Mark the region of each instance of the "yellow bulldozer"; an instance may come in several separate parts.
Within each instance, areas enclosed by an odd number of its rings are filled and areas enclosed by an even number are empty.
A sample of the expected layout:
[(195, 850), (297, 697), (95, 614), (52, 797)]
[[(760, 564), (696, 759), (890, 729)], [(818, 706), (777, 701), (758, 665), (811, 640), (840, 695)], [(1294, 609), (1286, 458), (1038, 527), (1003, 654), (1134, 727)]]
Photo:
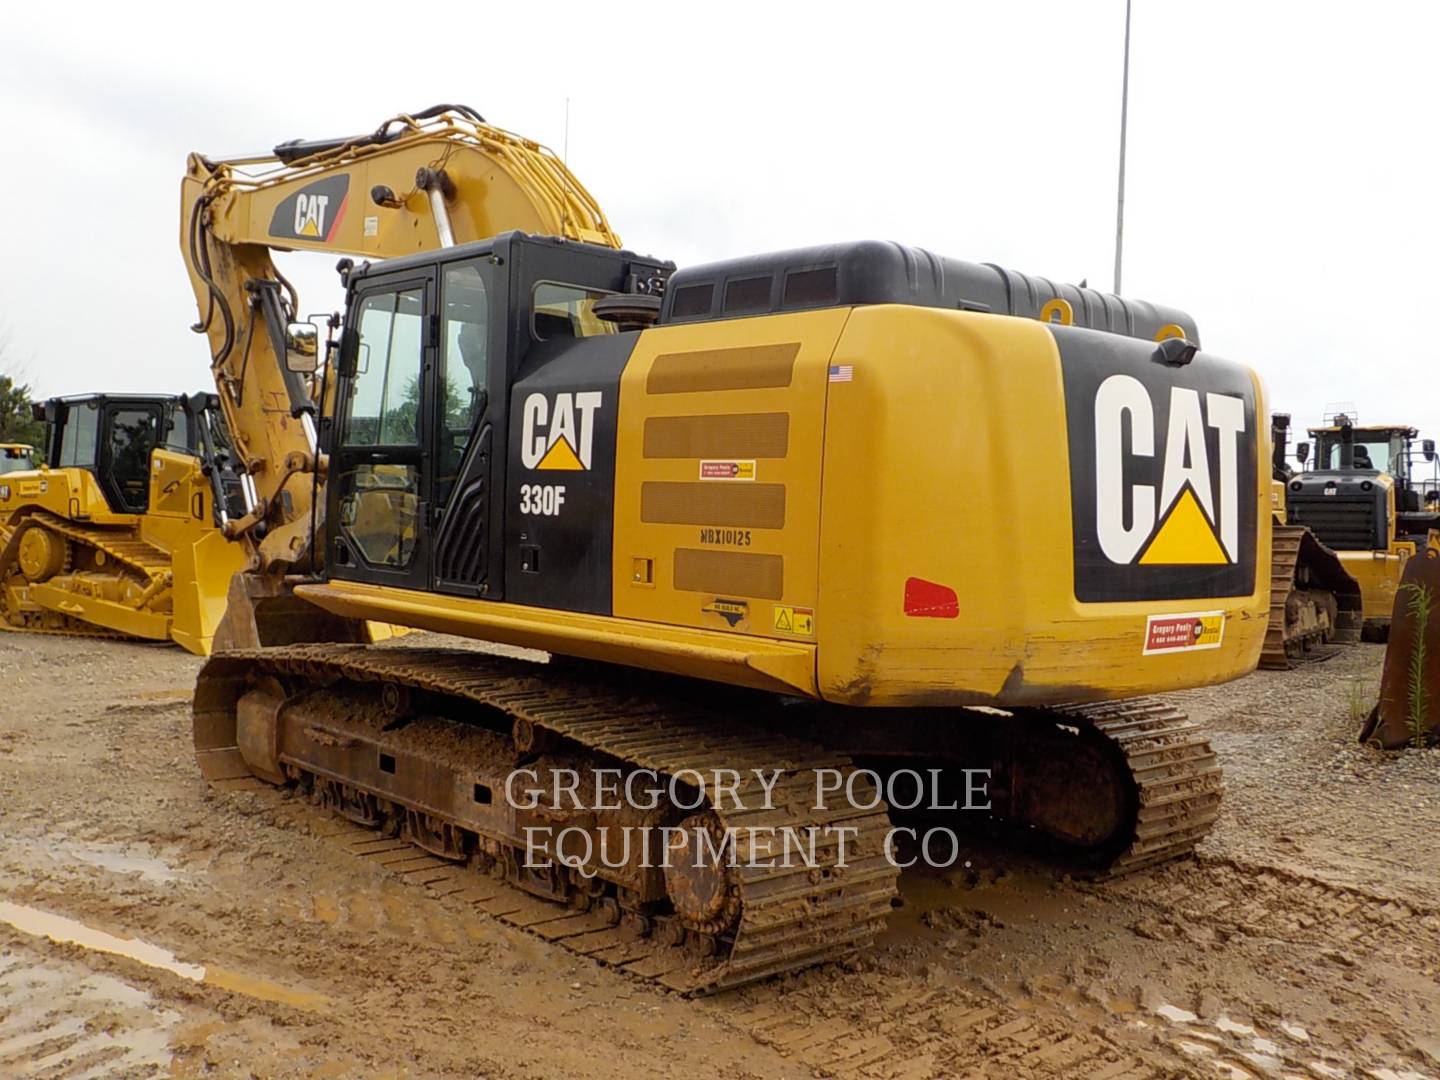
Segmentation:
[[(720, 989), (844, 955), (873, 940), (892, 904), (912, 778), (942, 824), (984, 820), (1087, 871), (1119, 873), (1186, 855), (1219, 814), (1221, 774), (1205, 736), (1171, 705), (1143, 695), (1228, 681), (1256, 667), (1271, 605), (1272, 492), (1264, 395), (1252, 370), (1201, 350), (1196, 323), (1180, 311), (888, 243), (841, 243), (685, 267), (623, 249), (594, 201), (555, 155), (462, 107), (438, 106), (351, 137), (291, 142), (245, 159), (190, 158), (182, 187), (181, 240), (245, 492), (228, 532), (252, 553), (195, 690), (194, 738), (201, 771), (213, 782), (284, 784), (356, 823), (408, 841), (518, 899), (500, 906), (567, 947), (688, 992)], [(321, 340), (269, 256), (274, 249), (341, 251), (345, 306)], [(475, 650), (354, 645), (361, 619), (550, 652), (548, 664)]]
[(1312, 443), (1300, 443), (1297, 449), (1301, 463), (1310, 466), (1288, 478), (1285, 499), (1287, 525), (1307, 528), (1338, 555), (1342, 567), (1358, 582), (1362, 599), (1363, 634), (1368, 640), (1386, 640), (1398, 591), (1408, 562), (1425, 549), (1429, 532), (1440, 527), (1440, 502), (1435, 498), (1436, 484), (1421, 477), (1421, 460), (1434, 467), (1436, 457), (1434, 440), (1418, 440), (1418, 429), (1404, 424), (1361, 425), (1345, 414), (1338, 414), (1329, 424), (1308, 429)]
[(39, 463), (27, 457), (23, 468), (0, 475), (0, 628), (171, 641), (205, 656), (224, 611), (229, 578), (244, 565), (244, 552), (224, 540), (223, 525), (235, 505), (239, 480), (227, 464), (228, 444), (214, 393), (185, 396), (95, 394), (51, 399), (35, 406), (35, 418), (48, 424), (48, 441)]

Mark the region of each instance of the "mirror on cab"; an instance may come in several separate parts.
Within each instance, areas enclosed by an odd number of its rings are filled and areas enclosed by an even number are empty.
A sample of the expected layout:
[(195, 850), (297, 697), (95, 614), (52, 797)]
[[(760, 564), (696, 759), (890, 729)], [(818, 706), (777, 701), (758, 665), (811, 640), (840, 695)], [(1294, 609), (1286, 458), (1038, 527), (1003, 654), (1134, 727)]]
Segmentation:
[(288, 322), (285, 333), (286, 351), (285, 365), (288, 371), (298, 374), (312, 374), (318, 369), (319, 347), (319, 333), (317, 328), (312, 322)]
[(1309, 456), (1310, 443), (1302, 441), (1296, 445), (1296, 457), (1301, 466), (1305, 465)]
[(1435, 460), (1436, 450), (1435, 441), (1432, 439), (1426, 439), (1422, 441), (1422, 452), (1426, 462)]

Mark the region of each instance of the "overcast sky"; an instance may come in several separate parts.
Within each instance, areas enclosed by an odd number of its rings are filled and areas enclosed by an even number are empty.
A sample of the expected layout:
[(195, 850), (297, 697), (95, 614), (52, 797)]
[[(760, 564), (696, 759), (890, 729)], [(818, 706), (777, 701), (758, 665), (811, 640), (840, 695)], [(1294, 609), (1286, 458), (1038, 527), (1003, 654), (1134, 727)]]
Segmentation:
[[(188, 150), (235, 155), (289, 139), (360, 133), (395, 113), (445, 101), (472, 104), (492, 122), (561, 149), (570, 99), (569, 161), (629, 247), (686, 264), (815, 242), (879, 237), (1108, 290), (1112, 273), (1124, 0), (833, 4), (569, 4), (546, 4), (8, 5), (0, 35), (0, 207), (0, 323), (9, 337), (0, 371), (17, 365), (39, 395), (105, 390), (182, 391), (207, 386), (206, 344), (188, 329), (197, 312), (179, 255), (179, 183)], [(1436, 108), (1440, 103), (1440, 3), (1134, 0), (1124, 293), (1181, 307), (1197, 319), (1206, 348), (1256, 367), (1274, 405), (1308, 425), (1337, 402), (1354, 403), (1362, 420), (1408, 420), (1440, 436), (1440, 341), (1432, 329), (1440, 298)], [(301, 256), (282, 264), (299, 282), (306, 312), (338, 305), (331, 256)]]

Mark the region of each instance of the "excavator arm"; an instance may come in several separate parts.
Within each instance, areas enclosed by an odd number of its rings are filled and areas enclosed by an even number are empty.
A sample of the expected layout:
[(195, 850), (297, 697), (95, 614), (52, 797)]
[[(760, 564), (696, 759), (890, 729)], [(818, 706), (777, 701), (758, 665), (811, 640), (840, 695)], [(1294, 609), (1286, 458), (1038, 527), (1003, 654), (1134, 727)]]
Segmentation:
[(491, 126), (469, 107), (444, 105), (392, 118), (368, 135), (279, 145), (269, 154), (219, 160), (191, 153), (182, 185), (181, 247), (200, 310), (194, 329), (209, 338), (212, 372), (236, 451), (245, 498), (245, 514), (224, 520), (226, 535), (249, 546), (252, 568), (271, 574), (319, 568), (320, 550), (313, 543), (324, 464), (318, 446), (310, 380), (287, 367), (287, 331), (300, 310), (296, 291), (273, 264), (272, 251), (310, 250), (381, 259), (518, 230), (617, 248), (621, 245), (598, 205), (557, 155), (535, 142)]

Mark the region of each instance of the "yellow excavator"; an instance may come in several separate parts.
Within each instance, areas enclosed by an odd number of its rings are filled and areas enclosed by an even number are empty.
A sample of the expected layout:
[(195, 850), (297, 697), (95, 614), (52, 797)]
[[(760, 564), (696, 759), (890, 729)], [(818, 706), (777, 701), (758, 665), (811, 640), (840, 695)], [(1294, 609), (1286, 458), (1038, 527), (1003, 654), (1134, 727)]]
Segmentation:
[[(596, 204), (556, 156), (460, 107), (437, 106), (354, 137), (282, 144), (270, 154), (226, 162), (192, 154), (182, 189), (182, 243), (248, 500), (232, 531), (255, 551), (195, 689), (194, 738), (201, 771), (215, 784), (273, 783), (464, 870), (489, 909), (579, 953), (690, 993), (721, 989), (844, 955), (871, 942), (892, 906), (909, 810), (929, 807), (931, 826), (992, 829), (1093, 872), (1120, 873), (1188, 854), (1219, 814), (1221, 774), (1205, 736), (1170, 704), (1143, 695), (1222, 682), (1254, 670), (1265, 640), (1271, 594), (1271, 478), (1263, 393), (1252, 370), (1201, 350), (1195, 322), (1179, 311), (888, 243), (841, 243), (677, 268), (622, 248)], [(344, 250), (345, 311), (331, 321), (322, 368), (318, 333), (271, 262), (272, 249)], [(361, 619), (549, 652), (538, 664), (474, 649), (354, 645)]]
[(214, 393), (184, 396), (95, 394), (51, 399), (35, 406), (35, 417), (47, 423), (48, 439), (42, 460), (0, 476), (0, 628), (82, 635), (115, 636), (174, 642), (197, 654), (208, 655), (215, 630), (224, 612), (229, 578), (245, 564), (243, 551), (226, 542), (222, 528), (234, 505), (238, 479), (228, 467), (225, 430)]

